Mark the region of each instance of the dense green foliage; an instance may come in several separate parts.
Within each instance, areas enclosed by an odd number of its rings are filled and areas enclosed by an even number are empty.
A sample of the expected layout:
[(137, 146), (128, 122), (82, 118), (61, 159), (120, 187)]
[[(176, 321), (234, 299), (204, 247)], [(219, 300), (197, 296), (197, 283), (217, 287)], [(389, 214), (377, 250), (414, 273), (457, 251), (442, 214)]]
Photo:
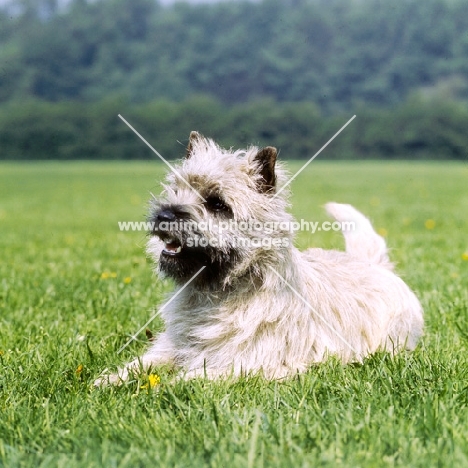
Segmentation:
[(468, 4), (463, 0), (399, 0), (388, 2), (377, 0), (351, 1), (345, 0), (264, 0), (259, 2), (239, 1), (208, 5), (177, 4), (164, 8), (153, 0), (103, 0), (99, 1), (73, 0), (66, 10), (55, 12), (51, 7), (55, 2), (48, 0), (15, 0), (21, 15), (0, 14), (0, 101), (27, 96), (53, 101), (64, 99), (98, 100), (115, 92), (139, 103), (158, 99), (180, 100), (195, 94), (209, 94), (226, 103), (237, 103), (253, 99), (268, 97), (278, 101), (313, 101), (325, 110), (350, 109), (357, 101), (370, 102), (380, 105), (400, 102), (413, 90), (423, 87), (447, 85), (459, 97), (468, 97)]
[[(466, 234), (468, 230), (466, 189), (467, 167), (459, 163), (395, 163), (351, 162), (329, 163), (314, 161), (293, 183), (293, 212), (307, 220), (325, 220), (321, 205), (330, 200), (350, 202), (371, 217), (377, 230), (386, 235), (397, 269), (422, 301), (426, 319), (425, 335), (417, 351), (391, 359), (386, 355), (373, 356), (362, 365), (342, 366), (334, 360), (311, 368), (305, 375), (280, 382), (266, 382), (260, 378), (214, 383), (202, 380), (174, 383), (167, 370), (160, 369), (161, 385), (155, 392), (144, 387), (145, 377), (119, 388), (92, 389), (92, 382), (106, 366), (112, 368), (142, 351), (147, 344), (144, 334), (118, 356), (117, 351), (150, 316), (172, 286), (154, 278), (144, 256), (145, 235), (141, 232), (119, 232), (117, 221), (142, 220), (149, 191), (157, 193), (164, 168), (155, 163), (60, 163), (0, 164), (0, 221), (2, 226), (0, 276), (0, 465), (10, 468), (45, 467), (89, 468), (106, 467), (272, 467), (451, 468), (468, 466), (468, 292), (468, 247)], [(323, 232), (299, 234), (298, 246), (341, 247), (341, 235)], [(150, 325), (154, 332), (162, 326), (158, 319)]]
[[(208, 97), (199, 96), (177, 103), (162, 101), (139, 105), (112, 99), (91, 104), (66, 102), (54, 103), (41, 102), (9, 103), (0, 108), (0, 159), (58, 159), (65, 160), (83, 158), (122, 159), (155, 159), (154, 153), (117, 117), (119, 113), (165, 157), (170, 159), (182, 156), (190, 130), (197, 130), (214, 139), (225, 147), (243, 147), (251, 145), (272, 145), (279, 148), (283, 159), (304, 159), (312, 157), (353, 115), (347, 114), (323, 118), (313, 103), (275, 103), (269, 100), (257, 101), (228, 107)], [(466, 159), (466, 130), (468, 126), (468, 108), (453, 103), (413, 98), (391, 110), (366, 108), (362, 106), (356, 108), (357, 118), (335, 139), (322, 157), (327, 159), (371, 159), (382, 158), (415, 159)]]
[(184, 140), (191, 129), (197, 129), (227, 145), (272, 144), (282, 149), (285, 158), (309, 158), (353, 115), (359, 117), (334, 143), (328, 158), (420, 158), (467, 159), (465, 130), (468, 126), (468, 4), (462, 0), (400, 0), (385, 2), (378, 0), (289, 0), (235, 1), (211, 4), (161, 6), (154, 0), (72, 0), (63, 8), (54, 0), (14, 0), (0, 11), (0, 159), (123, 159), (152, 158), (152, 153), (116, 118), (120, 112), (168, 158), (182, 153), (176, 142)]

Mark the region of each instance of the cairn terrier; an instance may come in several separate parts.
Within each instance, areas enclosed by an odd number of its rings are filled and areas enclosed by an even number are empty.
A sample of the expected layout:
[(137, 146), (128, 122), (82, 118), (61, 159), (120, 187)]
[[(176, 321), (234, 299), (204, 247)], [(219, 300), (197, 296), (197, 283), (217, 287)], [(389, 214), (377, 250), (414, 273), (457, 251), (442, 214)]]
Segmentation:
[(392, 271), (384, 240), (373, 229), (368, 219), (350, 205), (331, 203), (326, 205), (327, 212), (338, 222), (352, 222), (354, 230), (343, 231), (347, 251), (328, 251), (315, 248), (300, 253), (293, 245), (292, 216), (287, 212), (286, 173), (276, 162), (277, 152), (274, 147), (254, 148), (235, 152), (222, 149), (213, 141), (192, 131), (185, 159), (176, 171), (170, 173), (161, 199), (152, 201), (150, 217), (154, 227), (146, 250), (156, 261), (160, 274), (172, 278), (177, 286), (174, 296), (159, 310), (166, 326), (144, 355), (127, 364), (115, 374), (105, 375), (96, 381), (96, 385), (123, 382), (131, 373), (161, 365), (170, 365), (180, 369), (185, 378), (204, 376), (211, 378), (261, 373), (268, 379), (278, 379), (306, 371), (312, 365), (334, 355), (344, 362), (359, 361), (377, 350), (385, 350), (394, 353), (402, 349), (414, 350), (423, 328), (422, 307), (410, 288)]

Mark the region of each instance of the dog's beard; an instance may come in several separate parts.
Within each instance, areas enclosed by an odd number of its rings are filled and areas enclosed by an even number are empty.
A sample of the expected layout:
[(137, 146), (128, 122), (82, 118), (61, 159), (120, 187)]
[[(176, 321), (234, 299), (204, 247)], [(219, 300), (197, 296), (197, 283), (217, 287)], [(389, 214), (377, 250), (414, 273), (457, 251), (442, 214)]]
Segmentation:
[(208, 242), (202, 242), (206, 239), (195, 232), (175, 231), (159, 231), (157, 227), (151, 234), (160, 238), (164, 244), (158, 263), (160, 272), (173, 279), (179, 284), (184, 284), (197, 274), (201, 268), (205, 267), (194, 279), (194, 285), (200, 289), (217, 289), (225, 285), (230, 272), (238, 261), (238, 253), (236, 249), (227, 247), (220, 249), (210, 246)]

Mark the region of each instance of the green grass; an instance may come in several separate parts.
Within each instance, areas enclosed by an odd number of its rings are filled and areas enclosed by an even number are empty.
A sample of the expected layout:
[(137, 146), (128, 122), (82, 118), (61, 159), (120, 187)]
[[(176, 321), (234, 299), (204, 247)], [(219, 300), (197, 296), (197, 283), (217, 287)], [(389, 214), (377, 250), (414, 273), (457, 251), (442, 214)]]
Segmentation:
[[(144, 379), (118, 388), (92, 389), (92, 382), (104, 368), (117, 365), (142, 352), (147, 343), (144, 334), (120, 355), (115, 352), (144, 323), (172, 286), (154, 278), (144, 253), (145, 233), (118, 232), (117, 220), (143, 220), (149, 191), (158, 193), (163, 167), (154, 163), (0, 164), (0, 466), (86, 467), (195, 466), (230, 467), (456, 467), (468, 467), (468, 262), (461, 257), (468, 249), (468, 166), (460, 164), (348, 163), (312, 163), (293, 185), (293, 213), (308, 220), (326, 220), (321, 205), (331, 200), (351, 203), (368, 215), (381, 232), (385, 232), (400, 273), (420, 297), (425, 311), (426, 333), (417, 351), (391, 359), (383, 354), (371, 357), (362, 365), (343, 366), (333, 360), (310, 369), (308, 373), (282, 383), (253, 378), (217, 383), (202, 380), (172, 383), (168, 370), (160, 370), (162, 384), (157, 392), (143, 389)], [(338, 233), (300, 233), (298, 246), (343, 247)], [(162, 324), (156, 319), (151, 328), (156, 331)]]

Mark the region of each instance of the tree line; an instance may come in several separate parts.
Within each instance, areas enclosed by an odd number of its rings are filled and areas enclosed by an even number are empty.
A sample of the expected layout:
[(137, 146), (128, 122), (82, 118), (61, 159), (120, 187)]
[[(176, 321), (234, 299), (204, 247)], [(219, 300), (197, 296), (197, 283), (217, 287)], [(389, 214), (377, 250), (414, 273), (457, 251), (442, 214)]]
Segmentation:
[[(316, 153), (353, 115), (347, 112), (324, 118), (317, 105), (310, 103), (279, 103), (268, 99), (228, 106), (208, 96), (194, 96), (180, 103), (159, 100), (146, 104), (134, 104), (112, 98), (95, 103), (29, 101), (25, 103), (11, 102), (0, 107), (0, 159), (20, 160), (43, 159), (71, 160), (76, 159), (118, 159), (123, 160), (156, 158), (152, 151), (117, 117), (119, 113), (165, 157), (170, 159), (183, 157), (190, 130), (196, 130), (214, 139), (223, 147), (276, 146), (282, 159), (306, 159)], [(443, 159), (466, 160), (466, 130), (468, 126), (468, 109), (464, 106), (451, 102), (429, 100), (415, 96), (391, 109), (380, 109), (363, 106), (356, 108), (356, 118), (330, 145), (322, 157), (327, 160), (342, 159)]]
[(217, 139), (223, 146), (274, 145), (281, 149), (283, 158), (308, 158), (355, 113), (358, 117), (327, 150), (327, 158), (430, 158), (467, 159), (465, 130), (468, 122), (468, 2), (461, 0), (392, 0), (264, 0), (164, 6), (153, 0), (71, 0), (65, 6), (56, 0), (12, 0), (0, 9), (0, 159), (146, 159), (154, 156), (116, 116), (122, 112), (166, 157), (176, 157), (183, 153), (183, 140), (193, 128)]

